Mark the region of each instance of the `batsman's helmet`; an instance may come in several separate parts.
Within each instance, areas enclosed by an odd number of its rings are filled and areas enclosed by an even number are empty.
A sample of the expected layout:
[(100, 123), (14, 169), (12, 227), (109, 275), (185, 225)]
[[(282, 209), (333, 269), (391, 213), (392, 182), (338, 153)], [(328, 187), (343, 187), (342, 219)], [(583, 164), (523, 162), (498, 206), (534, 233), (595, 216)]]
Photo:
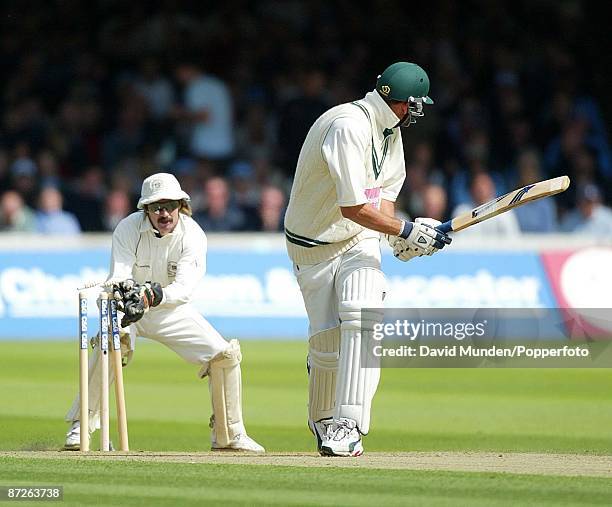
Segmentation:
[(396, 62), (385, 69), (381, 75), (379, 75), (376, 84), (376, 89), (383, 98), (403, 102), (414, 101), (414, 99), (421, 99), (424, 104), (434, 104), (433, 100), (427, 95), (430, 87), (430, 82), (426, 72), (417, 64), (406, 62)]

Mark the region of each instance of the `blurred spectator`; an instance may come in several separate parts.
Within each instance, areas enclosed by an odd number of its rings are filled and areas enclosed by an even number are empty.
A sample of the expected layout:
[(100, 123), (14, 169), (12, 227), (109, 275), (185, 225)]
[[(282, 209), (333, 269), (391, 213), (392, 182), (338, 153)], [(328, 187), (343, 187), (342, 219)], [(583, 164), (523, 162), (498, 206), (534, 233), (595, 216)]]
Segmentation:
[(491, 108), (491, 123), (492, 141), (491, 154), (487, 162), (501, 168), (506, 168), (512, 163), (516, 152), (526, 147), (530, 140), (531, 126), (524, 113), (526, 113), (520, 88), (520, 77), (517, 71), (519, 57), (516, 52), (504, 47), (497, 51), (497, 63), (499, 67), (494, 78), (495, 92), (495, 99)]
[(261, 224), (258, 230), (272, 232), (283, 230), (285, 207), (286, 201), (285, 196), (281, 190), (275, 187), (270, 186), (262, 189), (261, 194), (261, 201), (259, 207), (259, 217)]
[(253, 103), (248, 105), (245, 116), (244, 121), (239, 124), (236, 131), (237, 155), (242, 158), (254, 159), (255, 158), (268, 158), (272, 155), (273, 141), (273, 127), (267, 115), (267, 111), (263, 103)]
[(423, 216), (424, 203), (423, 202), (425, 189), (428, 184), (428, 175), (426, 167), (411, 162), (406, 168), (406, 178), (395, 207), (401, 208), (406, 210), (410, 216), (417, 217)]
[(568, 232), (573, 232), (600, 237), (608, 237), (612, 236), (612, 209), (603, 205), (600, 189), (593, 183), (581, 185), (577, 193), (577, 198), (578, 208), (567, 214), (562, 223), (562, 230)]
[(70, 235), (81, 233), (80, 225), (74, 214), (62, 210), (63, 202), (63, 197), (59, 190), (53, 187), (47, 187), (42, 189), (39, 198), (39, 205), (36, 217), (38, 232), (45, 234)]
[(126, 193), (130, 197), (130, 201), (132, 204), (132, 208), (135, 209), (140, 193), (140, 186), (129, 171), (124, 171), (120, 166), (110, 174), (110, 190), (119, 190)]
[(254, 178), (256, 186), (260, 188), (263, 186), (268, 184), (276, 186), (283, 189), (286, 195), (289, 195), (293, 179), (285, 176), (277, 166), (271, 165), (270, 159), (263, 157), (259, 157), (251, 161), (254, 171)]
[(135, 158), (140, 154), (147, 144), (150, 134), (147, 130), (146, 119), (146, 107), (142, 98), (138, 95), (134, 93), (126, 99), (128, 101), (123, 104), (118, 114), (117, 124), (114, 129), (104, 136), (103, 143), (103, 159), (104, 167), (111, 168), (122, 160), (128, 158)]
[[(555, 232), (558, 228), (555, 204), (553, 199), (539, 199), (514, 209), (517, 218), (522, 232)], [(528, 150), (521, 153), (518, 160), (518, 179), (516, 187), (525, 186), (535, 183), (544, 179), (542, 175), (538, 153), (534, 150)]]
[(423, 195), (423, 204), (422, 215), (419, 216), (432, 218), (444, 222), (447, 215), (447, 195), (445, 190), (442, 186), (435, 184), (429, 184), (424, 188)]
[(33, 210), (26, 206), (22, 198), (17, 192), (9, 190), (3, 193), (0, 199), (0, 231), (9, 232), (32, 232), (36, 231), (36, 219)]
[(97, 118), (91, 118), (92, 112), (95, 117), (96, 105), (89, 102), (85, 102), (69, 96), (59, 106), (49, 133), (49, 145), (63, 162), (65, 175), (69, 177), (78, 175), (82, 169), (93, 163), (97, 163), (99, 155), (99, 140), (94, 136), (88, 137), (88, 127), (93, 128), (91, 122), (95, 123)]
[(556, 90), (547, 100), (540, 112), (539, 126), (537, 137), (540, 147), (549, 141), (559, 135), (564, 125), (568, 122), (571, 117), (573, 108), (572, 97), (564, 90)]
[(9, 188), (10, 181), (9, 158), (5, 150), (0, 148), (0, 192), (3, 192)]
[(229, 168), (228, 175), (233, 193), (235, 203), (242, 208), (246, 210), (254, 210), (257, 206), (260, 200), (260, 192), (256, 182), (254, 168), (250, 162), (244, 160), (240, 160), (232, 163)]
[(601, 179), (597, 166), (597, 162), (593, 150), (582, 144), (575, 147), (570, 156), (565, 162), (563, 169), (570, 177), (572, 184), (568, 190), (558, 195), (555, 199), (555, 203), (561, 214), (565, 213), (570, 209), (575, 208), (577, 204), (577, 190), (582, 186), (586, 184), (596, 182)]
[(265, 186), (261, 191), (260, 201), (254, 213), (249, 215), (248, 223), (245, 228), (248, 230), (258, 231), (273, 232), (282, 231), (284, 227), (284, 217), (286, 209), (286, 197), (282, 190), (273, 186)]
[(582, 145), (591, 150), (596, 159), (596, 166), (600, 172), (599, 176), (606, 178), (612, 177), (612, 155), (605, 126), (606, 122), (603, 118), (596, 100), (589, 93), (587, 88), (579, 84), (575, 71), (570, 65), (560, 71), (559, 82), (559, 91), (555, 94), (552, 112), (555, 124), (555, 128), (548, 140), (552, 139), (547, 148), (547, 163), (551, 166), (563, 164), (564, 160), (571, 158), (571, 153), (575, 147)]
[(140, 63), (140, 71), (135, 83), (137, 92), (142, 95), (146, 101), (148, 109), (153, 119), (157, 122), (162, 122), (166, 120), (174, 104), (174, 91), (171, 82), (161, 72), (161, 67), (158, 59), (153, 56), (146, 56)]
[(210, 176), (205, 169), (205, 175), (201, 175), (202, 169), (202, 163), (190, 158), (181, 158), (174, 163), (172, 167), (172, 171), (180, 182), (182, 188), (191, 198), (190, 204), (192, 208), (192, 212), (196, 213), (202, 210), (204, 206), (203, 183)]
[(60, 187), (62, 184), (62, 178), (60, 173), (56, 156), (53, 151), (46, 149), (39, 153), (37, 159), (40, 176), (40, 186), (51, 186)]
[(572, 164), (573, 170), (571, 171), (574, 176), (573, 183), (576, 184), (582, 184), (598, 180), (599, 176), (597, 168), (597, 163), (594, 151), (585, 146), (582, 146), (576, 150), (572, 159)]
[(192, 156), (220, 162), (224, 162), (234, 153), (234, 133), (232, 100), (226, 84), (218, 78), (203, 72), (197, 58), (192, 59), (185, 59), (178, 62), (175, 68), (175, 75), (177, 80), (183, 87), (183, 105), (175, 107), (173, 114), (175, 119), (186, 122), (189, 126), (189, 149)]
[(33, 160), (27, 157), (22, 157), (16, 159), (12, 164), (10, 169), (11, 175), (11, 187), (21, 194), (28, 206), (35, 207), (38, 191), (37, 167)]
[(206, 232), (229, 231), (237, 231), (242, 229), (245, 224), (245, 217), (243, 211), (231, 201), (227, 182), (222, 177), (215, 177), (210, 179), (205, 183), (204, 190), (204, 195), (206, 206), (204, 210), (194, 215), (194, 219), (202, 228)]
[(572, 171), (573, 166), (572, 162), (580, 151), (586, 149), (592, 154), (598, 173), (598, 178), (607, 178), (612, 176), (612, 156), (607, 140), (591, 135), (589, 122), (583, 117), (568, 119), (568, 123), (564, 125), (559, 137), (553, 139), (546, 148), (546, 161), (550, 174), (568, 174), (574, 180), (581, 175)]
[(479, 174), (485, 174), (489, 176), (493, 184), (493, 195), (501, 195), (507, 191), (507, 187), (502, 176), (497, 171), (490, 171), (484, 163), (478, 160), (473, 160), (466, 169), (457, 171), (450, 180), (450, 191), (449, 195), (452, 206), (456, 206), (462, 203), (469, 202), (473, 199), (472, 192), (471, 183)]
[(103, 203), (106, 190), (103, 171), (98, 166), (93, 166), (88, 168), (79, 176), (74, 185), (65, 192), (66, 199), (65, 210), (75, 215), (79, 222), (81, 228), (83, 232), (101, 231), (104, 227), (102, 214), (103, 212)]
[(105, 231), (113, 231), (119, 222), (124, 218), (130, 214), (133, 209), (130, 201), (130, 197), (127, 192), (120, 190), (111, 190), (105, 198), (104, 209), (104, 213), (102, 219)]
[(282, 140), (278, 145), (279, 153), (279, 164), (285, 174), (292, 177), (295, 171), (300, 150), (308, 131), (316, 119), (328, 109), (331, 105), (326, 95), (326, 77), (322, 70), (317, 68), (301, 70), (299, 80), (299, 90), (296, 96), (292, 98), (280, 107), (279, 116), (278, 133)]
[(578, 150), (585, 144), (586, 128), (585, 122), (576, 122), (572, 121), (563, 125), (559, 136), (550, 141), (545, 152), (545, 163), (549, 174), (567, 174), (571, 177), (577, 176), (572, 173), (572, 161)]
[(444, 184), (444, 177), (442, 173), (435, 165), (433, 149), (429, 142), (420, 141), (416, 143), (408, 155), (410, 157), (410, 161), (406, 168), (406, 180), (398, 198), (397, 207), (406, 209), (409, 215), (415, 217), (430, 216), (424, 214), (424, 191), (430, 183)]
[(489, 135), (482, 129), (479, 128), (472, 131), (463, 148), (463, 158), (465, 162), (464, 168), (456, 172), (452, 177), (450, 181), (450, 198), (452, 206), (456, 206), (461, 203), (468, 202), (471, 198), (471, 193), (470, 184), (476, 176), (481, 173), (488, 173), (492, 178), (494, 185), (494, 194), (499, 195), (506, 191), (506, 186), (504, 180), (499, 171), (494, 171), (489, 169), (489, 161), (491, 157), (491, 148)]
[(441, 142), (439, 143), (441, 157), (445, 160), (452, 160), (458, 163), (465, 163), (466, 159), (465, 147), (471, 141), (469, 139), (473, 132), (481, 131), (487, 127), (488, 119), (488, 112), (481, 101), (477, 97), (467, 94), (461, 97), (461, 99), (454, 109), (450, 110), (443, 129)]
[[(40, 97), (28, 96), (29, 90), (21, 89), (15, 102), (9, 105), (4, 114), (4, 123), (5, 137), (8, 144), (14, 145), (19, 143), (23, 143), (27, 145), (34, 151), (38, 151), (46, 141), (48, 129), (48, 122), (45, 116)], [(37, 60), (32, 56), (33, 60), (29, 61)], [(35, 65), (39, 65), (39, 61)], [(38, 68), (35, 72), (39, 72)]]
[[(495, 236), (500, 237), (511, 237), (520, 234), (520, 227), (516, 216), (513, 209), (493, 218), (486, 220), (463, 231), (462, 234), (468, 234), (477, 235), (483, 237)], [(496, 197), (495, 188), (492, 178), (487, 173), (480, 173), (475, 175), (471, 183), (470, 188), (472, 200), (464, 203), (457, 206), (452, 214), (454, 216), (468, 212), (472, 209)]]

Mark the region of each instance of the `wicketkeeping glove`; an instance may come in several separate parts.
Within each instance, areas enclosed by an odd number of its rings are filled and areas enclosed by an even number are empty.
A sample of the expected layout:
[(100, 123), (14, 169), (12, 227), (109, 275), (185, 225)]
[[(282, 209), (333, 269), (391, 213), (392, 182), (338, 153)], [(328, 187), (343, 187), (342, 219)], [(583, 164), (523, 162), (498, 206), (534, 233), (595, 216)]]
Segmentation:
[(113, 285), (113, 297), (116, 298), (118, 310), (124, 313), (121, 322), (121, 327), (126, 327), (130, 324), (139, 321), (150, 307), (154, 307), (159, 305), (163, 299), (163, 290), (160, 284), (156, 282), (147, 282), (143, 284), (138, 284), (133, 279), (128, 279)]

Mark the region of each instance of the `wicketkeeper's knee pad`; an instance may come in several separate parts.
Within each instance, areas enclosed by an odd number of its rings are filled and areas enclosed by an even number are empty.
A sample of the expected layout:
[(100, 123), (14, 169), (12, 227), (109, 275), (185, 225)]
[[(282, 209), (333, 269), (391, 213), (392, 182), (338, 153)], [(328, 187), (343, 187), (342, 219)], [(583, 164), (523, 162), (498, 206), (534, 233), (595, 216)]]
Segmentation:
[(383, 320), (383, 301), (386, 283), (383, 273), (376, 268), (361, 268), (351, 273), (344, 282), (339, 305), (339, 311), (341, 322), (341, 332), (338, 374), (336, 385), (336, 405), (334, 416), (354, 419), (361, 433), (366, 434), (369, 430), (371, 405), (380, 377), (380, 362), (372, 353), (374, 344), (373, 335), (374, 326)]
[(242, 417), (242, 398), (240, 362), (242, 358), (239, 344), (237, 340), (231, 340), (227, 349), (210, 360), (208, 368), (209, 386), (213, 415), (211, 419), (216, 441), (221, 447), (226, 446), (240, 434), (245, 433)]
[(309, 339), (308, 363), (309, 377), (309, 420), (318, 421), (324, 418), (328, 418), (333, 416), (335, 401), (336, 380), (339, 356), (340, 336), (340, 328), (336, 327), (316, 334)]

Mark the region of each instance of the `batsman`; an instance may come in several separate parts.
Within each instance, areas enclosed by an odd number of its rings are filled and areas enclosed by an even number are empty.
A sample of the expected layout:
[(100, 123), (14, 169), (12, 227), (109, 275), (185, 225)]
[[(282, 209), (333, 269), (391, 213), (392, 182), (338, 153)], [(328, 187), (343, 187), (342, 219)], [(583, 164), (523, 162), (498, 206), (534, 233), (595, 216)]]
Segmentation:
[[(190, 303), (193, 292), (204, 275), (207, 244), (206, 235), (191, 217), (190, 196), (181, 189), (177, 179), (172, 174), (158, 173), (143, 180), (141, 196), (137, 206), (139, 211), (132, 213), (118, 224), (112, 236), (112, 250), (109, 280), (121, 314), (122, 345), (126, 348), (125, 363), (131, 358), (136, 336), (145, 337), (166, 345), (186, 361), (199, 367), (199, 378), (207, 377), (212, 405), (212, 416), (210, 420), (212, 450), (229, 450), (263, 452), (264, 448), (247, 435), (242, 416), (241, 375), (241, 351), (237, 340), (226, 341)], [(100, 374), (99, 347), (96, 347), (89, 363), (89, 395), (90, 417), (84, 429), (79, 418), (79, 400), (78, 395), (65, 419), (70, 423), (65, 443), (65, 449), (79, 449), (80, 431), (86, 430), (92, 432), (99, 427)]]
[(362, 435), (369, 433), (372, 400), (380, 378), (380, 365), (365, 362), (374, 326), (382, 321), (385, 278), (381, 270), (380, 239), (384, 234), (398, 260), (407, 261), (418, 256), (431, 255), (452, 242), (447, 235), (434, 229), (440, 222), (425, 217), (409, 222), (395, 217), (395, 202), (406, 176), (401, 127), (408, 127), (424, 114), (424, 107), (434, 103), (429, 96), (429, 79), (425, 71), (414, 63), (398, 62), (391, 65), (378, 77), (375, 88), (359, 100), (333, 107), (317, 119), (308, 133), (300, 153), (285, 220), (286, 245), (303, 298), (309, 321), (308, 371), (309, 375), (309, 428), (315, 436), (320, 455), (357, 456), (363, 453)]

